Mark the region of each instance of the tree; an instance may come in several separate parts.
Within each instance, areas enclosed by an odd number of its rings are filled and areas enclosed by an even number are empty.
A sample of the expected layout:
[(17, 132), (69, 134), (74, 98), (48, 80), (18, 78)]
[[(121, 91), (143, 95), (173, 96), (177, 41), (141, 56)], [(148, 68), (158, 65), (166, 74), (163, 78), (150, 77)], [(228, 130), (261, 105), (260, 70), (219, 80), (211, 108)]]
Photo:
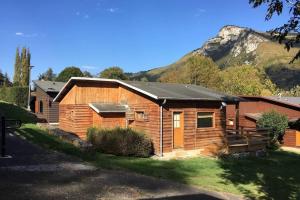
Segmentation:
[[(287, 22), (280, 26), (276, 28), (271, 30), (271, 36), (280, 43), (284, 43), (285, 47), (288, 51), (293, 47), (300, 43), (300, 26), (299, 22), (300, 18), (300, 0), (249, 0), (249, 2), (254, 8), (267, 4), (267, 12), (265, 18), (266, 21), (270, 20), (273, 17), (274, 13), (278, 15), (281, 15), (285, 8), (288, 8), (290, 16), (291, 16), (289, 20)], [(291, 61), (292, 62), (299, 58), (300, 56), (300, 50), (299, 50)]]
[[(245, 65), (243, 66), (238, 66), (230, 67), (221, 72), (221, 78), (220, 89), (225, 92), (230, 94), (237, 95), (260, 95), (267, 92), (265, 91), (270, 89), (266, 86), (265, 86), (263, 82), (268, 82), (268, 84), (271, 84), (271, 81), (265, 78), (264, 79), (266, 80), (261, 80), (261, 76), (262, 76), (259, 71), (254, 67), (249, 65)], [(272, 93), (272, 91), (269, 92)]]
[(28, 86), (29, 82), (29, 78), (30, 62), (30, 53), (28, 48), (27, 50), (24, 46), (22, 49), (21, 56), (21, 78), (20, 82), (21, 86)]
[(77, 67), (71, 66), (72, 67), (67, 67), (62, 71), (61, 71), (55, 80), (57, 81), (66, 82), (72, 77), (82, 77), (84, 76), (81, 70)]
[(56, 77), (56, 74), (54, 74), (52, 69), (50, 66), (47, 71), (39, 75), (38, 79), (41, 80), (50, 81), (54, 81)]
[(263, 113), (261, 118), (257, 121), (257, 126), (261, 128), (267, 128), (271, 129), (269, 131), (271, 138), (272, 145), (282, 141), (283, 140), (283, 136), (285, 132), (285, 129), (288, 128), (288, 120), (287, 116), (284, 115), (273, 110), (273, 111)]
[(90, 72), (86, 71), (84, 71), (83, 74), (84, 77), (93, 77), (93, 76)]
[(114, 66), (115, 67), (110, 67), (106, 69), (101, 72), (100, 73), (100, 78), (116, 79), (123, 80), (127, 80), (128, 78), (124, 73), (122, 69), (120, 67)]
[(212, 59), (201, 55), (193, 55), (192, 57), (188, 58), (186, 62), (182, 65), (179, 67), (175, 67), (169, 70), (163, 74), (159, 80), (162, 82), (169, 82), (178, 83), (193, 84), (200, 85), (206, 87), (212, 88), (216, 88), (220, 81), (220, 79), (219, 75), (220, 71), (217, 65), (214, 63)]
[(18, 86), (19, 84), (20, 86), (21, 76), (21, 71), (22, 73), (21, 68), (21, 61), (19, 49), (18, 47), (16, 50), (15, 62), (14, 69), (14, 73), (13, 84)]

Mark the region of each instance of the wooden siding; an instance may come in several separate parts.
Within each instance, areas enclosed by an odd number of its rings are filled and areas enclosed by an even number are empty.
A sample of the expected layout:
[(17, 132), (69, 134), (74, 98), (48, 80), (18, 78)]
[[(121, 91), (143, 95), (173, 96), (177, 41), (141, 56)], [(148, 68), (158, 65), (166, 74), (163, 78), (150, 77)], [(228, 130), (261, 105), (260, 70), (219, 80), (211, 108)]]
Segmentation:
[[(57, 123), (59, 120), (59, 103), (55, 102), (53, 102), (54, 97), (58, 94), (56, 93), (47, 93), (38, 87), (36, 87), (36, 92), (35, 109), (35, 113), (38, 118), (40, 121), (44, 121), (50, 123)], [(40, 104), (41, 100), (43, 103), (43, 111), (41, 114), (40, 109)]]
[[(88, 82), (84, 83), (78, 83), (71, 88), (71, 89), (59, 104), (60, 110), (60, 128), (66, 131), (72, 132), (84, 138), (86, 134), (86, 129), (92, 126), (109, 127), (115, 126), (118, 122), (120, 126), (126, 125), (125, 117), (123, 114), (123, 118), (118, 117), (116, 122), (116, 116), (99, 114), (89, 108), (88, 104), (93, 102), (110, 103), (119, 103), (126, 104), (130, 107), (130, 112), (140, 111), (144, 111), (147, 117), (147, 119), (140, 121), (133, 120), (128, 122), (128, 126), (144, 132), (152, 139), (154, 146), (155, 152), (159, 151), (159, 106), (153, 101), (147, 97), (140, 94), (132, 90), (115, 83), (97, 83)], [(77, 119), (78, 117), (83, 118), (85, 119)], [(69, 115), (73, 116), (71, 119)]]
[(239, 111), (240, 126), (245, 127), (249, 127), (253, 128), (256, 127), (256, 121), (245, 116), (245, 113), (260, 113), (267, 112), (273, 110), (286, 115), (290, 118), (299, 118), (300, 116), (300, 109), (294, 109), (288, 106), (286, 106), (282, 105), (284, 104), (272, 103), (270, 101), (265, 101), (261, 100), (257, 101), (240, 102)]
[(93, 112), (93, 127), (106, 128), (123, 127), (123, 128), (126, 126), (125, 113), (109, 113), (99, 114), (94, 111)]
[[(220, 102), (208, 102), (203, 101), (197, 102), (178, 102), (169, 102), (164, 106), (163, 117), (164, 121), (163, 126), (163, 152), (171, 152), (173, 148), (173, 134), (172, 113), (175, 112), (180, 111), (184, 113), (184, 150), (203, 149), (207, 153), (211, 153), (220, 149), (224, 147), (224, 141), (225, 121), (226, 123), (225, 115), (225, 111), (220, 109)], [(210, 128), (197, 128), (197, 112), (214, 112), (214, 127)]]
[(300, 147), (300, 131), (299, 131), (292, 129), (287, 129), (285, 132), (283, 143), (283, 146), (294, 147)]
[(59, 121), (59, 128), (65, 131), (75, 133), (81, 138), (86, 138), (87, 129), (92, 126), (92, 120), (91, 122), (92, 116), (92, 111), (87, 104), (72, 104), (70, 105), (59, 105), (59, 116), (60, 114)]

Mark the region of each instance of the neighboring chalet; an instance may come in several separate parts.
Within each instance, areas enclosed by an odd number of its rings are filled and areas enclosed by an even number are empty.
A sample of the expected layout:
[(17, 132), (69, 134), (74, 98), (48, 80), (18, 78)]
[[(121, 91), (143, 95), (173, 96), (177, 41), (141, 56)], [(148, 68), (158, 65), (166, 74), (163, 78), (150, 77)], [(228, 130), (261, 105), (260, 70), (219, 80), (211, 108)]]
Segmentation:
[(58, 107), (58, 103), (52, 101), (66, 83), (62, 82), (44, 81), (40, 80), (42, 81), (33, 81), (36, 89), (35, 94), (35, 107), (34, 111), (37, 117), (41, 122), (54, 123), (58, 123), (58, 113), (59, 115)]
[[(246, 128), (255, 128), (257, 120), (261, 117), (264, 112), (268, 112), (272, 110), (278, 112), (287, 116), (290, 123), (294, 122), (300, 119), (300, 97), (284, 97), (274, 96), (270, 97), (252, 96), (241, 96), (243, 99), (243, 101), (240, 101), (238, 114), (239, 118), (239, 127)], [(284, 145), (293, 147), (298, 146), (300, 147), (300, 132), (296, 130), (288, 129), (286, 132), (284, 139)], [(228, 109), (227, 116), (229, 120), (237, 115), (233, 106), (229, 106)]]
[(171, 152), (177, 149), (201, 151), (205, 153), (215, 152), (223, 148), (226, 141), (226, 105), (238, 106), (239, 98), (216, 92), (203, 87), (194, 85), (151, 82), (124, 81), (111, 79), (89, 78), (82, 78), (72, 77), (66, 84), (55, 98), (53, 102), (59, 102), (59, 128), (63, 130), (77, 134), (80, 138), (85, 138), (87, 130), (91, 126), (104, 128), (121, 127), (130, 127), (145, 132), (153, 141), (155, 154), (161, 155), (164, 153)]

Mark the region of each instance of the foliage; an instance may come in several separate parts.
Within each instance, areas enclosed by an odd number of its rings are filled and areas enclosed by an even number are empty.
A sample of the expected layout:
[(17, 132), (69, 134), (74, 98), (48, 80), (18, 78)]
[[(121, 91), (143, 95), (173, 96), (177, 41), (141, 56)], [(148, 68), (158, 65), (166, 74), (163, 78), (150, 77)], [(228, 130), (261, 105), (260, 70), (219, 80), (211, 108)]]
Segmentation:
[(213, 61), (212, 59), (201, 55), (196, 55), (189, 57), (184, 63), (183, 67), (178, 68), (174, 68), (170, 70), (163, 74), (163, 75), (160, 79), (161, 82), (168, 82), (181, 83), (201, 85), (202, 86), (211, 88), (215, 88), (217, 84), (218, 84), (220, 80), (219, 73), (220, 71), (218, 67)]
[(55, 81), (56, 77), (56, 73), (55, 75), (51, 67), (47, 69), (47, 71), (39, 75), (38, 79), (40, 80), (51, 81)]
[[(299, 24), (300, 16), (300, 0), (291, 0), (293, 1), (285, 0), (249, 0), (250, 3), (254, 8), (267, 4), (267, 11), (266, 15), (265, 20), (270, 20), (273, 16), (275, 12), (277, 15), (281, 15), (285, 7), (289, 8), (290, 19), (286, 23), (281, 26), (271, 30), (271, 34), (275, 40), (276, 39), (279, 43), (285, 42), (285, 46), (288, 51), (293, 47), (300, 43), (300, 28)], [(296, 59), (300, 57), (300, 49), (292, 61), (291, 62), (295, 61)]]
[(238, 194), (250, 199), (300, 199), (300, 174), (295, 172), (300, 164), (300, 154), (284, 151), (270, 151), (269, 156), (260, 158), (250, 157), (246, 159), (213, 159), (199, 156), (191, 159), (165, 160), (157, 160), (150, 158), (140, 158), (117, 156), (90, 151), (82, 151), (78, 148), (61, 140), (56, 136), (47, 134), (46, 131), (32, 124), (26, 124), (17, 132), (27, 139), (43, 147), (78, 157), (86, 161), (91, 162), (98, 167), (109, 169), (123, 169), (146, 175), (179, 182), (190, 185), (202, 187), (207, 189)]
[(15, 61), (14, 70), (14, 76), (13, 81), (14, 85), (19, 85), (21, 80), (21, 60), (19, 50), (19, 48), (17, 48), (16, 51)]
[(14, 73), (14, 77), (13, 82), (15, 86), (21, 86), (25, 87), (28, 86), (29, 82), (30, 63), (31, 55), (29, 49), (27, 49), (24, 47), (23, 46), (22, 51), (20, 56), (19, 49), (20, 48), (17, 48), (16, 53)]
[(110, 67), (106, 69), (101, 72), (100, 73), (100, 78), (116, 79), (123, 80), (127, 80), (128, 78), (125, 74), (123, 70), (119, 67), (115, 66), (111, 67)]
[(16, 104), (17, 105), (22, 107), (26, 107), (27, 105), (28, 91), (28, 87), (23, 87), (16, 86), (12, 87), (4, 87), (0, 88), (0, 100)]
[(261, 75), (259, 71), (255, 67), (248, 65), (244, 65), (242, 66), (238, 66), (230, 67), (221, 72), (221, 78), (222, 80), (220, 85), (220, 89), (225, 92), (230, 94), (239, 95), (261, 95), (262, 93), (266, 93), (268, 92), (272, 94), (272, 91), (269, 91), (274, 89), (270, 80), (266, 79), (265, 78), (264, 82), (269, 84), (269, 86), (264, 85), (263, 81), (261, 79)]
[(122, 128), (118, 127), (111, 129), (102, 129), (92, 128), (88, 129), (87, 137), (90, 142), (99, 150), (103, 152), (112, 154), (117, 155), (128, 156), (145, 157), (149, 157), (152, 152), (152, 145), (151, 140), (141, 133), (129, 128)]
[(298, 85), (292, 88), (288, 91), (281, 90), (277, 91), (277, 93), (281, 93), (282, 96), (289, 96), (300, 97), (300, 85)]
[(10, 81), (7, 73), (3, 74), (0, 69), (0, 87), (3, 86), (11, 86), (12, 84)]
[(55, 80), (58, 81), (62, 82), (66, 82), (72, 77), (83, 77), (84, 75), (81, 70), (77, 67), (71, 66), (72, 67), (67, 67), (62, 71), (60, 72)]
[(274, 145), (275, 144), (282, 141), (284, 133), (285, 133), (285, 129), (288, 128), (288, 120), (287, 116), (284, 115), (275, 111), (272, 111), (268, 112), (264, 112), (262, 116), (257, 122), (258, 127), (263, 128), (269, 128), (270, 130), (269, 132), (271, 137), (271, 141)]
[(94, 76), (88, 71), (84, 71), (83, 74), (84, 77), (90, 77), (90, 78)]
[[(37, 120), (36, 116), (32, 113), (23, 108), (18, 106), (11, 103), (0, 101), (0, 116), (2, 115), (6, 117), (8, 119), (15, 119), (23, 121), (21, 122), (24, 123), (33, 123), (37, 122)], [(1, 92), (1, 88), (0, 90)]]

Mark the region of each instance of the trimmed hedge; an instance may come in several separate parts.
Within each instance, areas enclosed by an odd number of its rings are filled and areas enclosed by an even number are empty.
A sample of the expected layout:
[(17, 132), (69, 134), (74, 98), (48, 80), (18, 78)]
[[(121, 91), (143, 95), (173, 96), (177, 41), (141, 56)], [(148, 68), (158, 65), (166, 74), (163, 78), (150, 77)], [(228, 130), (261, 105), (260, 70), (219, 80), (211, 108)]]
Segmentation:
[(15, 104), (22, 107), (26, 107), (28, 99), (28, 87), (25, 87), (15, 86), (13, 87), (1, 87), (0, 90), (0, 100), (11, 103)]
[(136, 131), (130, 128), (121, 128), (119, 127), (111, 129), (99, 129), (94, 127), (88, 129), (87, 138), (90, 143), (98, 150), (102, 151), (102, 152), (116, 155), (127, 156), (144, 157), (148, 157), (152, 154), (153, 150), (153, 146), (151, 140), (144, 134)]

